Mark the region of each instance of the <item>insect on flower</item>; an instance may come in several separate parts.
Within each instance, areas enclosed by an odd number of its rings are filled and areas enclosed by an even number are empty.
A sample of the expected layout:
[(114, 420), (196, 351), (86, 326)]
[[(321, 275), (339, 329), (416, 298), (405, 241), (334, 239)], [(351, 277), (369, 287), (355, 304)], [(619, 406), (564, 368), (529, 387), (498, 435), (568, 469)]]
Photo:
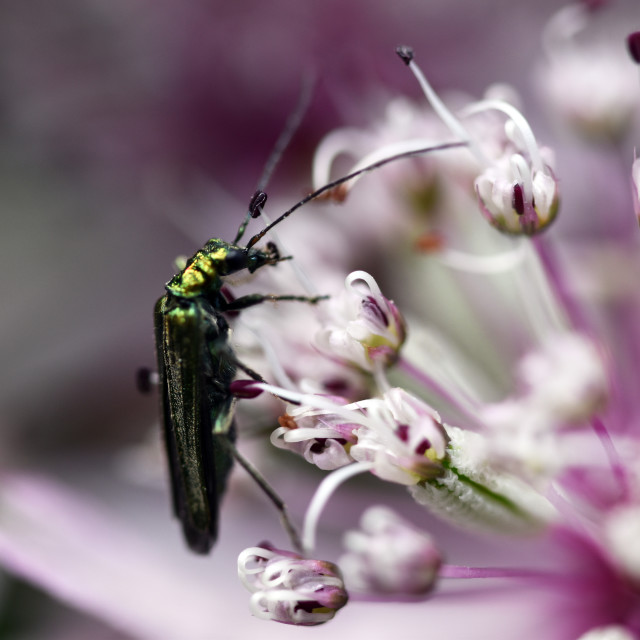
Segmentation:
[(300, 207), (353, 178), (395, 160), (465, 144), (456, 142), (415, 150), (387, 158), (331, 182), (309, 194), (252, 237), (244, 247), (240, 243), (250, 219), (260, 215), (267, 198), (263, 188), (289, 139), (305, 106), (303, 99), (283, 131), (233, 242), (229, 242), (216, 238), (211, 239), (187, 261), (183, 269), (166, 284), (166, 294), (156, 303), (154, 315), (155, 334), (164, 434), (169, 462), (174, 510), (182, 525), (186, 542), (193, 552), (207, 554), (217, 539), (219, 506), (234, 459), (248, 471), (281, 512), (283, 522), (295, 546), (299, 546), (295, 532), (287, 517), (283, 502), (257, 471), (235, 448), (234, 406), (238, 397), (250, 397), (245, 387), (234, 389), (232, 384), (239, 369), (258, 382), (263, 378), (239, 361), (230, 344), (230, 329), (225, 313), (238, 311), (268, 301), (288, 300), (316, 303), (323, 297), (251, 294), (231, 300), (223, 289), (223, 277), (243, 271), (252, 273), (268, 265), (273, 266), (290, 257), (281, 257), (275, 243), (268, 242), (265, 249), (253, 248), (271, 229)]

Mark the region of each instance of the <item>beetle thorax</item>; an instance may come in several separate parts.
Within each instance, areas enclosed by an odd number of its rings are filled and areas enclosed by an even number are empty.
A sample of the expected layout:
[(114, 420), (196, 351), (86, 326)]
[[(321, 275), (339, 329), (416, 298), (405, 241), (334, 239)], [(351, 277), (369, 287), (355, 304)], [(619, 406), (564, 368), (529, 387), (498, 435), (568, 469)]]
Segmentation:
[(226, 248), (222, 247), (213, 252), (203, 249), (197, 252), (187, 263), (186, 267), (172, 278), (166, 287), (169, 292), (179, 297), (190, 298), (199, 296), (220, 289), (221, 285), (220, 277), (225, 270), (224, 265), (227, 253)]

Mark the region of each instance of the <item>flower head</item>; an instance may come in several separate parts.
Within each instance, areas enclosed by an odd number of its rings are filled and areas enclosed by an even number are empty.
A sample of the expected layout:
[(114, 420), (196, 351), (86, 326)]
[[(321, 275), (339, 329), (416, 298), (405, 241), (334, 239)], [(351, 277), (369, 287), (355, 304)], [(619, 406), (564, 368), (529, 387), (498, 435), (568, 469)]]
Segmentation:
[(340, 300), (333, 302), (331, 309), (331, 317), (316, 337), (316, 343), (319, 349), (334, 358), (345, 361), (366, 371), (372, 371), (377, 365), (387, 367), (394, 363), (406, 337), (405, 323), (394, 303), (383, 296), (375, 280), (368, 274), (362, 271), (357, 271), (350, 274), (345, 281), (345, 292)]
[(476, 178), (475, 187), (482, 213), (489, 222), (502, 232), (517, 235), (532, 235), (547, 228), (557, 214), (559, 203), (558, 183), (549, 165), (544, 165), (540, 168), (534, 168), (527, 156), (520, 153), (505, 153), (502, 157), (489, 166)]
[(344, 545), (347, 552), (339, 561), (349, 587), (368, 592), (397, 595), (423, 595), (433, 588), (441, 562), (441, 557), (433, 540), (429, 535), (421, 531), (386, 507), (379, 506), (370, 508), (361, 516), (361, 530), (347, 532), (344, 537)]
[(332, 619), (337, 611), (347, 603), (348, 598), (338, 566), (326, 561), (306, 559), (294, 553), (278, 550), (265, 543), (261, 546), (245, 549), (238, 558), (238, 574), (243, 583), (252, 594), (250, 604), (252, 612), (255, 616), (281, 623), (299, 626), (313, 626), (322, 624)]
[[(589, 11), (588, 7), (575, 3), (562, 8), (554, 15), (547, 25), (544, 36), (546, 60), (539, 69), (538, 78), (539, 91), (553, 110), (578, 133), (588, 139), (596, 141), (617, 141), (632, 127), (640, 102), (633, 66), (626, 57), (622, 41), (628, 22), (622, 19), (613, 24), (601, 14)], [(630, 38), (627, 43), (632, 54), (634, 39)], [(615, 32), (620, 33), (620, 40), (610, 37)]]

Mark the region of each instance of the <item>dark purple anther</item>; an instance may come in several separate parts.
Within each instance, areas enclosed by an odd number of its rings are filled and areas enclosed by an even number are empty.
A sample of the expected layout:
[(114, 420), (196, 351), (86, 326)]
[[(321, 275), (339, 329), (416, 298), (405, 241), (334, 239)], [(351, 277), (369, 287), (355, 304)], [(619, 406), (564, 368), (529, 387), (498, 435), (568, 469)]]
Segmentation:
[(258, 383), (254, 380), (244, 379), (233, 381), (230, 385), (230, 390), (233, 395), (238, 398), (249, 399), (255, 398), (264, 392), (254, 386)]
[(300, 601), (294, 606), (294, 611), (302, 610), (311, 613), (316, 609), (323, 607), (324, 605), (316, 601)]
[(400, 424), (402, 425), (398, 425), (396, 432), (399, 438), (402, 442), (408, 442), (409, 432), (409, 426), (405, 424)]
[(629, 53), (632, 58), (636, 64), (640, 64), (640, 31), (636, 31), (627, 36), (627, 45)]
[(415, 452), (418, 455), (424, 455), (426, 451), (430, 449), (431, 448), (431, 444), (429, 440), (425, 439), (420, 442), (420, 444), (416, 447)]
[(414, 52), (412, 48), (408, 46), (399, 46), (396, 48), (396, 52), (403, 62), (408, 66), (413, 59), (414, 55)]
[(519, 184), (515, 184), (513, 188), (512, 206), (515, 211), (519, 216), (523, 215), (525, 210), (524, 196), (523, 187)]
[(267, 199), (267, 194), (263, 191), (260, 190), (255, 192), (250, 202), (249, 207), (249, 212), (252, 218), (256, 218), (261, 215), (262, 209), (266, 203)]
[(338, 378), (329, 378), (323, 382), (323, 386), (327, 392), (333, 395), (341, 396), (342, 395), (346, 395), (350, 388), (350, 386), (346, 379)]
[(372, 317), (377, 323), (386, 328), (389, 324), (387, 316), (381, 308), (376, 300), (373, 296), (369, 296), (362, 300), (362, 309), (365, 317)]

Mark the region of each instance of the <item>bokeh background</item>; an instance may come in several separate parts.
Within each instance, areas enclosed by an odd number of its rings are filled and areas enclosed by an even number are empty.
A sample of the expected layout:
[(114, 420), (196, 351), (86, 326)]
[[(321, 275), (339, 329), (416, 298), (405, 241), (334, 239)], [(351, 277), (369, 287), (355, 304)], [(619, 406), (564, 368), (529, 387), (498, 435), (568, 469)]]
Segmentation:
[[(322, 0), (239, 0), (233, 3), (220, 0), (5, 0), (0, 3), (0, 272), (2, 363), (0, 386), (0, 460), (4, 468), (43, 471), (93, 490), (116, 507), (122, 498), (113, 461), (120, 451), (145, 440), (157, 425), (157, 401), (137, 394), (134, 382), (138, 366), (153, 366), (152, 308), (173, 270), (175, 256), (189, 254), (209, 236), (232, 237), (269, 152), (297, 98), (303, 76), (317, 75), (311, 106), (268, 191), (298, 197), (310, 184), (310, 159), (315, 144), (332, 128), (349, 124), (364, 127), (392, 95), (420, 96), (417, 84), (393, 53), (397, 44), (412, 44), (427, 75), (438, 90), (460, 89), (479, 97), (489, 84), (500, 80), (515, 85), (542, 140), (548, 128), (532, 83), (532, 62), (539, 56), (541, 27), (560, 3), (555, 0)], [(127, 638), (104, 623), (57, 602), (39, 590), (6, 575), (0, 591), (0, 638)], [(147, 494), (148, 501), (162, 510), (166, 494)]]

